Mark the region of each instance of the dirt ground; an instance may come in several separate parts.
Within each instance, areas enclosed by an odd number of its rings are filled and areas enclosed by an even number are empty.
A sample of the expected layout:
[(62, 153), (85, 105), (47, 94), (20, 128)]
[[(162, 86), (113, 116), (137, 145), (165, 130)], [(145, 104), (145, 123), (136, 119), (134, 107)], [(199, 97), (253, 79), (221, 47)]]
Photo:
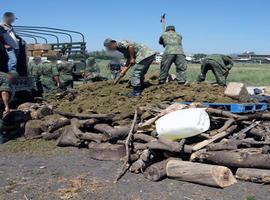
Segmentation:
[(150, 80), (147, 84), (142, 96), (134, 98), (128, 98), (127, 95), (131, 90), (126, 83), (115, 85), (111, 82), (100, 82), (93, 84), (88, 84), (82, 85), (76, 88), (77, 96), (73, 101), (63, 99), (59, 100), (51, 99), (51, 103), (55, 105), (59, 111), (63, 111), (79, 113), (81, 112), (85, 113), (93, 111), (99, 113), (118, 113), (125, 116), (133, 115), (135, 107), (156, 104), (162, 102), (188, 102), (201, 102), (208, 101), (206, 102), (232, 103), (236, 101), (224, 95), (224, 88), (219, 86), (215, 86), (206, 83), (200, 84), (196, 84), (194, 83), (188, 86), (179, 85), (175, 82), (171, 82), (163, 85), (157, 85), (154, 80)]
[(157, 199), (162, 200), (244, 200), (265, 200), (270, 199), (269, 194), (270, 186), (245, 182), (240, 182), (230, 187), (224, 189), (220, 189), (203, 186), (190, 183), (167, 179), (156, 183), (148, 181), (141, 175), (137, 175), (128, 173), (116, 184), (112, 183), (120, 166), (120, 162), (112, 161), (98, 161), (90, 159), (88, 155), (88, 150), (84, 149), (70, 148), (59, 148), (55, 146), (54, 142), (45, 142), (41, 140), (27, 141), (22, 141), (18, 140), (9, 142), (0, 146), (0, 200), (41, 200), (74, 199), (78, 200), (85, 199), (90, 200), (94, 199), (101, 200), (105, 199), (118, 200), (153, 200)]

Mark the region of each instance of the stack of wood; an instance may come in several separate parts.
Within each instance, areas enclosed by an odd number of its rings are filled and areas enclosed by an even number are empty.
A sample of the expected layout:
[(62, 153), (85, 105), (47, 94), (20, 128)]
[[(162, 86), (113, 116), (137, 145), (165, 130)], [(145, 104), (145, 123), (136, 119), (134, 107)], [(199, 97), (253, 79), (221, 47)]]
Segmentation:
[(52, 51), (52, 46), (49, 44), (27, 44), (26, 51), (27, 49), (27, 56), (32, 57), (47, 57), (56, 56), (57, 54), (57, 52), (53, 50)]
[[(114, 114), (99, 114), (95, 113), (81, 114), (57, 111), (52, 109), (52, 113), (62, 116), (57, 119), (49, 120), (37, 119), (27, 122), (37, 125), (37, 120), (41, 123), (33, 128), (26, 125), (25, 134), (37, 131), (38, 135), (45, 139), (57, 139), (57, 145), (62, 147), (71, 146), (89, 148), (89, 157), (101, 160), (123, 160), (123, 165), (117, 175), (116, 182), (128, 171), (135, 173), (143, 173), (146, 178), (152, 181), (159, 181), (167, 177), (190, 182), (211, 186), (224, 188), (236, 183), (236, 179), (261, 183), (269, 183), (270, 175), (270, 152), (270, 112), (259, 112), (251, 114), (237, 115), (230, 112), (219, 109), (206, 108), (211, 120), (211, 128), (208, 132), (189, 138), (183, 139), (179, 141), (171, 141), (157, 136), (155, 129), (155, 121), (162, 116), (174, 111), (187, 108), (187, 105), (175, 104), (170, 104), (165, 102), (157, 105), (136, 109), (134, 116), (129, 116), (133, 122), (126, 126), (119, 126), (118, 122), (119, 120), (118, 116)], [(195, 104), (193, 106), (199, 106)]]

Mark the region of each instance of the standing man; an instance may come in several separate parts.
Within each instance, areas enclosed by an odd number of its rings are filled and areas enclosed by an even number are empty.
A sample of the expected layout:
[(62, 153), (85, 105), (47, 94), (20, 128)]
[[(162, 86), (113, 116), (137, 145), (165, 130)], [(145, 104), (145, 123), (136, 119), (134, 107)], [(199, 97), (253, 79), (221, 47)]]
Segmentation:
[(61, 84), (61, 88), (65, 90), (70, 87), (71, 88), (73, 88), (73, 73), (75, 69), (75, 66), (73, 62), (69, 61), (68, 62), (68, 57), (67, 55), (63, 55), (62, 54), (60, 63), (58, 65), (58, 70)]
[(41, 57), (38, 56), (33, 58), (33, 61), (29, 62), (28, 67), (28, 72), (31, 77), (32, 78), (35, 89), (35, 91), (33, 92), (37, 93), (33, 95), (36, 96), (41, 96), (42, 94), (42, 85), (40, 79), (41, 62)]
[(160, 70), (159, 84), (161, 84), (165, 83), (169, 75), (169, 71), (173, 62), (176, 66), (176, 73), (177, 75), (176, 80), (177, 80), (179, 84), (185, 84), (186, 82), (186, 73), (187, 65), (185, 59), (185, 55), (182, 46), (182, 38), (181, 34), (177, 33), (174, 26), (168, 26), (165, 31), (162, 35), (159, 40), (159, 44), (163, 45), (165, 48), (161, 63)]
[(3, 38), (4, 44), (8, 57), (8, 70), (11, 71), (16, 71), (17, 65), (17, 57), (19, 53), (19, 42), (20, 40), (23, 41), (15, 32), (12, 25), (16, 19), (14, 13), (10, 12), (5, 12), (3, 16), (3, 21), (0, 25), (0, 33)]
[(126, 65), (122, 68), (131, 67), (132, 67), (132, 71), (130, 81), (133, 88), (133, 91), (128, 96), (133, 97), (140, 96), (144, 88), (144, 77), (153, 61), (154, 61), (156, 53), (152, 50), (144, 45), (139, 43), (126, 40), (121, 41), (117, 41), (109, 38), (104, 41), (104, 46), (109, 50), (115, 51), (116, 50), (122, 53), (127, 60)]
[(203, 61), (201, 67), (201, 72), (198, 77), (198, 82), (202, 82), (205, 81), (206, 75), (209, 69), (210, 70), (213, 72), (213, 73), (215, 77), (218, 84), (222, 86), (225, 86), (227, 77), (229, 74), (229, 72), (233, 66), (233, 62), (231, 58), (229, 56), (214, 54), (216, 55), (211, 55), (206, 57)]
[(46, 94), (56, 92), (57, 88), (60, 88), (60, 82), (59, 73), (57, 69), (57, 67), (56, 58), (52, 58), (52, 61), (45, 61), (41, 64), (40, 75), (43, 91), (45, 94), (46, 97)]

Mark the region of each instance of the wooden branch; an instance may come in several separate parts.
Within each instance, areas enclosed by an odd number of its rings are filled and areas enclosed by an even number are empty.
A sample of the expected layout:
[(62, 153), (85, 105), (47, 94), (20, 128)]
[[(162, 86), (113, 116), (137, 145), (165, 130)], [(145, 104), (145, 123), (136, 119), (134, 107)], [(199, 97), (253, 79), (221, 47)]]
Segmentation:
[(229, 118), (235, 118), (235, 119), (239, 117), (239, 115), (234, 114), (228, 111), (226, 111), (218, 109), (211, 108), (207, 108), (206, 111), (209, 115), (217, 115)]
[(240, 180), (253, 182), (258, 183), (270, 183), (270, 170), (257, 169), (243, 168), (238, 168), (236, 172), (236, 178)]
[(213, 136), (211, 139), (208, 139), (196, 144), (197, 145), (194, 145), (192, 149), (193, 151), (197, 151), (216, 141), (221, 139), (227, 136), (233, 132), (237, 127), (235, 124), (234, 126), (232, 126), (225, 131)]
[(221, 166), (212, 165), (196, 163), (184, 161), (174, 160), (170, 160), (167, 164), (166, 168), (167, 176), (178, 180), (196, 183), (209, 186), (225, 188), (237, 182), (229, 168)]
[(114, 182), (115, 183), (123, 176), (130, 167), (131, 165), (131, 149), (133, 145), (132, 143), (133, 139), (134, 130), (136, 126), (138, 114), (138, 110), (136, 107), (135, 111), (133, 121), (129, 132), (127, 138), (125, 142), (126, 152), (126, 156), (127, 160), (123, 165)]

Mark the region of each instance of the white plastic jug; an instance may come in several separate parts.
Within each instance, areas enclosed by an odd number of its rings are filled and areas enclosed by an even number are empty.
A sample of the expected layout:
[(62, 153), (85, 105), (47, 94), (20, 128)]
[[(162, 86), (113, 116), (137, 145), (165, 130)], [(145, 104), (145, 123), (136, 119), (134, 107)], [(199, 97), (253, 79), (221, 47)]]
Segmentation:
[(191, 109), (186, 109), (173, 112), (166, 115), (162, 117), (156, 121), (156, 130), (158, 134), (158, 136), (163, 137), (167, 139), (174, 140), (178, 140), (184, 138), (191, 137), (197, 135), (206, 131), (210, 128), (210, 120), (209, 116), (205, 110), (206, 109), (200, 108), (189, 108)]

